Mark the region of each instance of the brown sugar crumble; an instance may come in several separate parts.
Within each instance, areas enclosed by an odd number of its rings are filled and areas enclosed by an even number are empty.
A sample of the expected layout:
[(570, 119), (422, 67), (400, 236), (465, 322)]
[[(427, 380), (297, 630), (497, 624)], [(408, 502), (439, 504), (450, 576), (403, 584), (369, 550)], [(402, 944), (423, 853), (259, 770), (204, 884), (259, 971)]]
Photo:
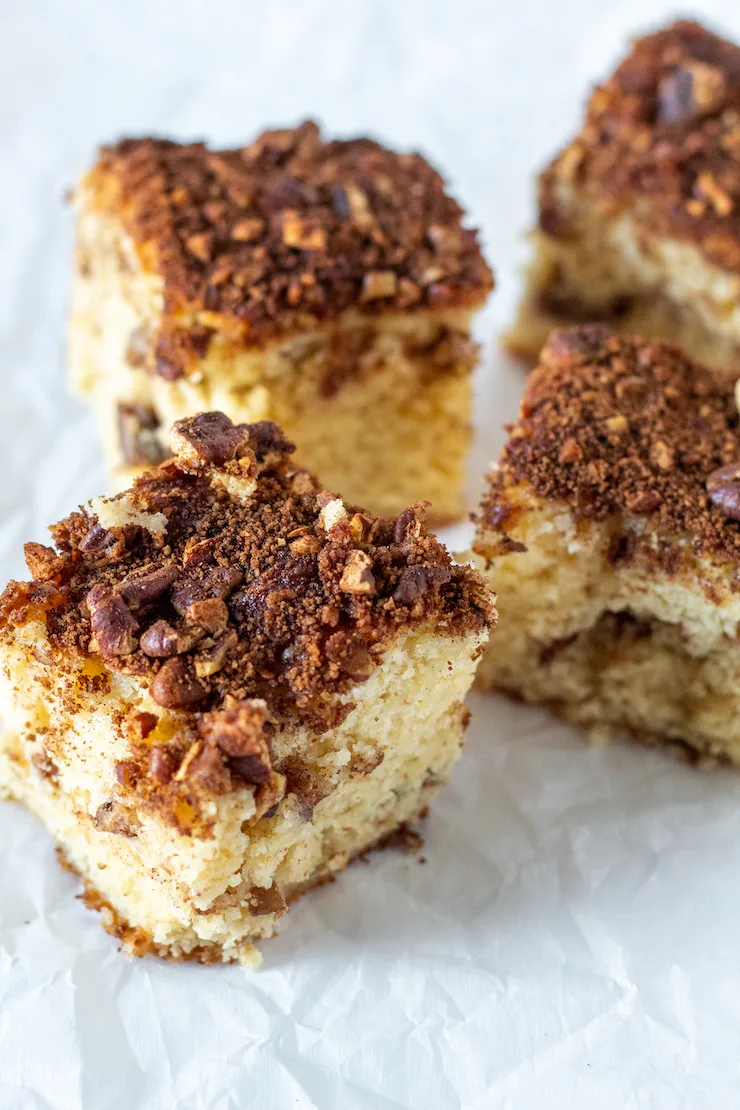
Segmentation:
[(141, 266), (163, 280), (164, 314), (154, 369), (168, 379), (180, 377), (191, 355), (203, 356), (212, 333), (220, 331), (244, 344), (260, 344), (292, 330), (309, 328), (356, 305), (365, 313), (477, 305), (484, 300), (494, 282), (480, 251), (475, 231), (462, 227), (462, 209), (446, 192), (440, 175), (418, 154), (396, 154), (368, 139), (325, 141), (314, 123), (306, 121), (294, 129), (268, 131), (244, 148), (212, 152), (202, 142), (185, 145), (158, 139), (126, 139), (104, 150), (85, 182), (96, 207), (118, 219), (133, 240)]
[[(73, 513), (50, 529), (57, 549), (28, 543), (26, 555), (32, 582), (11, 582), (0, 600), (0, 633), (33, 619), (43, 619), (55, 665), (97, 656), (105, 671), (86, 680), (104, 686), (110, 671), (139, 677), (161, 709), (176, 714), (182, 726), (177, 742), (156, 742), (159, 717), (153, 712), (132, 712), (123, 724), (134, 754), (118, 766), (118, 781), (141, 792), (173, 789), (186, 779), (209, 793), (222, 793), (245, 781), (263, 791), (266, 810), (272, 773), (269, 738), (276, 727), (301, 724), (320, 732), (339, 723), (352, 705), (337, 696), (369, 678), (398, 633), (423, 624), (442, 624), (448, 636), (483, 629), (490, 618), (491, 600), (470, 568), (453, 566), (444, 547), (424, 527), (426, 503), (415, 503), (397, 518), (379, 518), (345, 505), (292, 462), (293, 447), (272, 422), (236, 426), (221, 413), (208, 413), (177, 422), (171, 435), (174, 458), (141, 477), (127, 493)], [(99, 819), (121, 828), (122, 814), (105, 812)]]
[(696, 364), (671, 344), (616, 337), (602, 324), (552, 332), (526, 388), (519, 415), (504, 450), (501, 469), (494, 473), (482, 510), (482, 521), (505, 531), (508, 517), (516, 511), (501, 495), (509, 485), (522, 481), (530, 484), (539, 497), (566, 502), (578, 517), (601, 519), (614, 512), (650, 516), (652, 529), (664, 535), (691, 533), (694, 552), (734, 561), (740, 558), (740, 433), (731, 372), (724, 375)]
[(540, 180), (541, 229), (551, 236), (569, 236), (568, 221), (559, 215), (556, 194), (558, 181), (566, 181), (619, 209), (624, 204), (636, 204), (641, 219), (650, 231), (695, 242), (709, 260), (730, 271), (740, 271), (740, 49), (692, 21), (678, 21), (665, 29), (637, 40), (631, 52), (607, 82), (595, 89), (589, 103), (587, 120), (580, 134), (546, 170)]

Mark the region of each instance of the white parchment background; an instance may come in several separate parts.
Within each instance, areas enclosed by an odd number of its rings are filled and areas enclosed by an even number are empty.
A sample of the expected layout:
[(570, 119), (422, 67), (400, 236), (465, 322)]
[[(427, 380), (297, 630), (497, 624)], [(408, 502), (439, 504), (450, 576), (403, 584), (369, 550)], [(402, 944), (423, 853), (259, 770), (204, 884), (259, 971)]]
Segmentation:
[[(144, 1108), (401, 1110), (736, 1108), (740, 1102), (740, 775), (726, 772), (703, 775), (626, 744), (590, 751), (576, 733), (536, 711), (477, 697), (465, 758), (426, 824), (426, 864), (393, 852), (380, 855), (297, 905), (278, 939), (265, 945), (261, 973), (127, 961), (75, 898), (75, 883), (56, 867), (48, 837), (17, 807), (0, 806), (0, 1109), (5, 1110), (138, 1110)], [(531, 202), (533, 172), (576, 123), (587, 86), (609, 67), (630, 33), (673, 14), (665, 2), (582, 0), (295, 0), (219, 3), (80, 0), (1, 0), (0, 28), (0, 579), (21, 573), (20, 544), (105, 485), (93, 424), (65, 392), (63, 338), (72, 228), (63, 192), (90, 160), (97, 143), (125, 133), (164, 133), (238, 143), (262, 127), (315, 115), (336, 135), (372, 132), (401, 147), (419, 147), (437, 161), (481, 228), (499, 286), (478, 330), (487, 351), (481, 373), (475, 472), (496, 452), (500, 424), (513, 414), (523, 378), (496, 350), (495, 336), (512, 313)], [(737, 3), (699, 4), (700, 13), (740, 38)]]

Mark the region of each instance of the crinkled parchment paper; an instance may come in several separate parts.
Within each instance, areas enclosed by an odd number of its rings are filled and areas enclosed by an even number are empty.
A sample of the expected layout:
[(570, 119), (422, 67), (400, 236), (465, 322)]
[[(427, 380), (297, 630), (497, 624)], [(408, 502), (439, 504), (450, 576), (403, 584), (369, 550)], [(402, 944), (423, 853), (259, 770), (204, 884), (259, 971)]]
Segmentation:
[[(75, 897), (75, 881), (57, 867), (49, 839), (24, 812), (0, 805), (0, 1109), (5, 1110), (137, 1110), (141, 1108), (418, 1110), (736, 1108), (740, 1099), (740, 775), (729, 772), (701, 774), (625, 743), (597, 750), (543, 713), (498, 700), (472, 697), (473, 720), (464, 759), (425, 824), (423, 860), (390, 850), (296, 905), (279, 938), (264, 945), (261, 973), (127, 960)], [(671, 13), (667, 3), (578, 0), (311, 0), (215, 3), (131, 0), (5, 0), (0, 48), (0, 578), (22, 573), (21, 542), (44, 539), (44, 527), (105, 486), (93, 423), (65, 391), (63, 341), (72, 228), (63, 193), (102, 141), (127, 133), (157, 132), (238, 143), (263, 126), (315, 115), (335, 134), (373, 132), (401, 147), (421, 147), (441, 166), (480, 227), (500, 282), (477, 331), (483, 344), (474, 475), (498, 450), (500, 425), (514, 413), (523, 373), (498, 354), (495, 338), (514, 308), (532, 195), (532, 174), (577, 122), (586, 88), (612, 63), (630, 33)], [(740, 14), (731, 2), (698, 5), (706, 16), (740, 36)], [(450, 538), (464, 544), (470, 531), (463, 526)]]

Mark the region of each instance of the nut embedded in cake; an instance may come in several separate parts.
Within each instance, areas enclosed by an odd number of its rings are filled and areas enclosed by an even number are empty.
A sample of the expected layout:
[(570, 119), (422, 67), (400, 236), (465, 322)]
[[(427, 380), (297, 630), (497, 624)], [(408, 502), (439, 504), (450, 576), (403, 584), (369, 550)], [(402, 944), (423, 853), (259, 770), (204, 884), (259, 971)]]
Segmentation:
[(539, 177), (539, 224), (533, 234), (534, 258), (518, 319), (506, 337), (506, 345), (514, 352), (534, 361), (551, 328), (594, 321), (608, 322), (615, 332), (675, 340), (693, 357), (715, 367), (740, 361), (740, 49), (692, 22), (681, 21), (637, 41), (613, 75), (591, 95), (583, 128)]
[(527, 386), (518, 418), (498, 465), (491, 473), (478, 518), (474, 549), (479, 567), (496, 582), (502, 630), (493, 632), (476, 681), (481, 687), (506, 691), (531, 702), (548, 704), (569, 720), (603, 731), (625, 729), (643, 740), (674, 748), (704, 763), (740, 760), (740, 431), (731, 375), (695, 364), (671, 344), (618, 338), (601, 324), (552, 333)]
[(10, 583), (0, 605), (0, 700), (5, 728), (0, 743), (0, 776), (8, 793), (39, 816), (85, 884), (88, 903), (102, 909), (104, 922), (133, 953), (213, 961), (254, 960), (253, 940), (271, 935), (292, 897), (343, 868), (355, 856), (422, 814), (447, 779), (460, 750), (467, 715), (463, 702), (493, 614), (492, 599), (477, 573), (455, 565), (424, 523), (425, 504), (415, 503), (390, 520), (348, 506), (292, 461), (293, 447), (272, 422), (238, 426), (216, 411), (177, 422), (171, 440), (174, 458), (139, 478), (130, 490), (112, 499), (101, 498), (52, 527), (55, 548), (29, 542), (26, 557), (32, 581)]
[(369, 140), (326, 141), (312, 122), (294, 129), (266, 132), (245, 148), (221, 151), (151, 139), (125, 140), (105, 150), (76, 191), (78, 234), (70, 332), (71, 385), (93, 405), (101, 424), (108, 457), (120, 485), (167, 454), (166, 432), (173, 420), (220, 408), (236, 421), (276, 420), (298, 446), (300, 461), (350, 500), (391, 516), (417, 498), (432, 501), (435, 522), (455, 520), (462, 514), (465, 458), (470, 439), (471, 375), (478, 349), (470, 338), (471, 315), (483, 304), (493, 284), (474, 231), (464, 228), (462, 208), (446, 193), (442, 179), (419, 154), (396, 154)]

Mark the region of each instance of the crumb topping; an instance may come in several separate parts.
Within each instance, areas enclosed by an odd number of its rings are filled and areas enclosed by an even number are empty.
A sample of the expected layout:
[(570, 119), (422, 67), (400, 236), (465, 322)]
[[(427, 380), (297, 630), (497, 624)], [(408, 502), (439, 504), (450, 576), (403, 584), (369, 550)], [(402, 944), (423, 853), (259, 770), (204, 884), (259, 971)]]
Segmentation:
[[(174, 458), (141, 477), (127, 493), (74, 513), (50, 529), (57, 549), (34, 543), (25, 547), (31, 582), (11, 582), (0, 601), (0, 630), (42, 617), (57, 658), (99, 656), (107, 670), (140, 677), (157, 705), (180, 716), (191, 740), (187, 753), (165, 746), (146, 751), (149, 779), (160, 784), (195, 775), (212, 793), (227, 789), (234, 777), (274, 793), (268, 743), (272, 728), (300, 723), (320, 731), (338, 724), (352, 706), (338, 696), (369, 678), (398, 634), (424, 623), (454, 636), (485, 628), (493, 613), (488, 593), (471, 568), (453, 566), (444, 547), (424, 527), (426, 503), (414, 503), (396, 519), (380, 518), (343, 504), (291, 461), (292, 446), (272, 422), (236, 426), (221, 413), (207, 413), (175, 423), (171, 440)], [(127, 726), (135, 740), (146, 742), (159, 723), (154, 713), (140, 713)], [(251, 483), (248, 495), (232, 490), (236, 479)], [(122, 783), (139, 772), (123, 767)]]
[(315, 123), (305, 122), (295, 129), (268, 131), (244, 148), (213, 152), (200, 143), (185, 145), (157, 139), (126, 139), (105, 150), (85, 181), (96, 205), (118, 217), (136, 245), (141, 264), (164, 279), (164, 326), (158, 349), (157, 371), (166, 377), (178, 377), (189, 354), (203, 352), (214, 329), (247, 343), (260, 343), (291, 330), (304, 329), (358, 304), (364, 313), (476, 305), (484, 300), (494, 282), (478, 246), (476, 231), (463, 228), (461, 207), (446, 193), (440, 175), (418, 154), (396, 154), (367, 139), (324, 141)]
[(601, 519), (616, 512), (649, 517), (651, 528), (664, 535), (689, 534), (695, 553), (740, 560), (740, 429), (733, 391), (734, 377), (695, 364), (671, 344), (616, 337), (602, 324), (552, 332), (531, 377), (498, 470), (494, 472), (482, 509), (482, 521), (505, 532), (507, 525), (506, 487), (522, 481), (530, 484), (539, 497), (566, 502), (579, 517)]
[(636, 212), (652, 231), (697, 242), (709, 260), (730, 271), (740, 271), (740, 48), (716, 36), (695, 22), (679, 21), (664, 29), (636, 41), (631, 52), (607, 82), (595, 89), (590, 99), (585, 126), (576, 138), (545, 171), (540, 180), (540, 218), (543, 231), (555, 235), (568, 234), (568, 219), (558, 212), (557, 183), (563, 181), (616, 205), (636, 203)]

